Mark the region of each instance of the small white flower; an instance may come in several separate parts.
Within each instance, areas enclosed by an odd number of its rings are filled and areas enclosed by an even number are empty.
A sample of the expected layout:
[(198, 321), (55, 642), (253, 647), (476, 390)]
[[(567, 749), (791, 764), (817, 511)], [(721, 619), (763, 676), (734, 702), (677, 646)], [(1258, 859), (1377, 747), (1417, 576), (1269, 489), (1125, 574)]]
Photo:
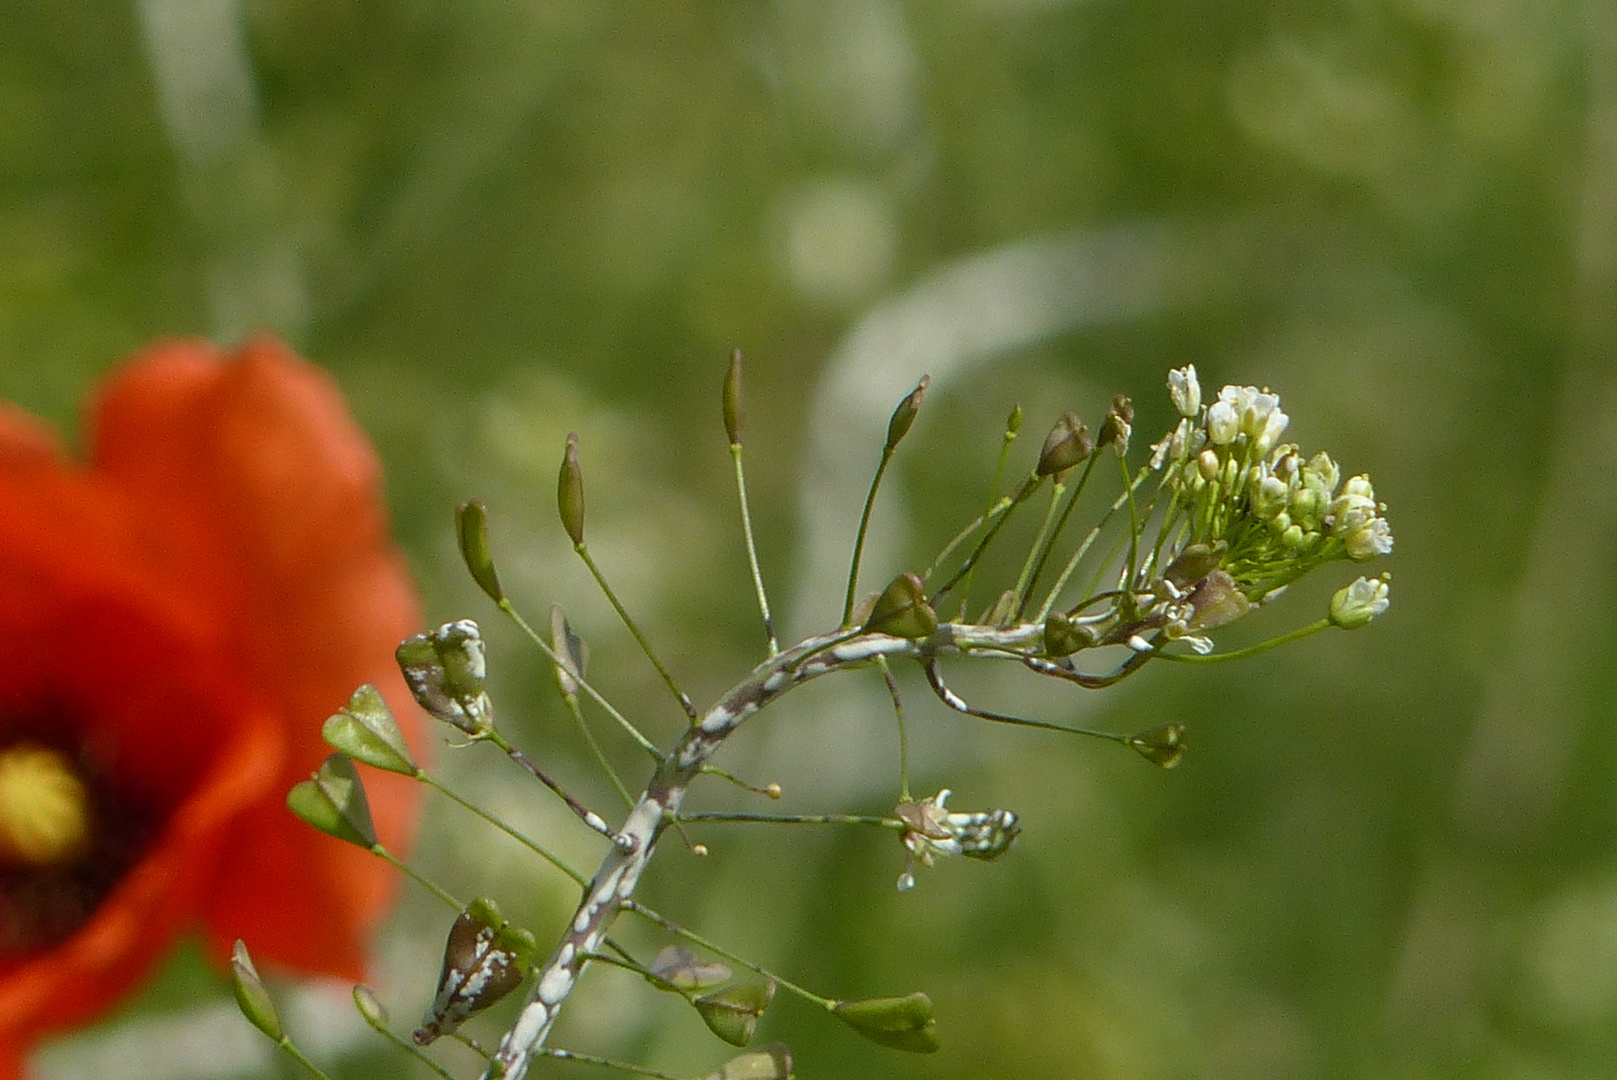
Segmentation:
[(1277, 407), (1275, 407), (1266, 414), (1259, 429), (1254, 437), (1254, 449), (1256, 453), (1266, 455), (1278, 444), (1279, 439), (1289, 425), (1289, 417)]
[(1355, 560), (1363, 561), (1376, 556), (1388, 554), (1393, 550), (1393, 538), (1389, 524), (1384, 518), (1376, 517), (1366, 524), (1350, 532), (1344, 539), (1344, 545), (1350, 557)]
[(1335, 593), (1330, 603), (1329, 616), (1332, 623), (1344, 629), (1355, 629), (1368, 623), (1386, 611), (1390, 605), (1390, 575), (1385, 575), (1374, 581), (1361, 577)]
[(1206, 416), (1206, 427), (1209, 441), (1216, 446), (1227, 445), (1233, 441), (1240, 429), (1240, 417), (1234, 404), (1221, 395), (1220, 400), (1209, 406)]
[(1198, 413), (1201, 403), (1201, 392), (1194, 364), (1170, 371), (1168, 378), (1168, 387), (1172, 401), (1181, 416), (1188, 418), (1194, 417)]

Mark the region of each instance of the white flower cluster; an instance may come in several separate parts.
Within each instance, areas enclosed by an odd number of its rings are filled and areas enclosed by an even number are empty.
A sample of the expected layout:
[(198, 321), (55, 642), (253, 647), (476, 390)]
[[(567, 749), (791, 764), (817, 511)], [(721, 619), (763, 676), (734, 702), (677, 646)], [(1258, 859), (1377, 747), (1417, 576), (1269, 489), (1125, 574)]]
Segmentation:
[(1241, 436), (1245, 436), (1254, 454), (1261, 457), (1268, 454), (1276, 445), (1289, 423), (1289, 417), (1279, 409), (1279, 396), (1253, 387), (1226, 386), (1221, 389), (1218, 400), (1208, 407), (1205, 422), (1209, 441), (1216, 446), (1227, 446)]
[(1360, 561), (1392, 551), (1392, 532), (1367, 476), (1357, 475), (1342, 483), (1339, 467), (1322, 451), (1305, 460), (1295, 444), (1278, 442), (1290, 423), (1276, 394), (1253, 387), (1226, 386), (1198, 418), (1201, 392), (1193, 365), (1169, 373), (1168, 388), (1173, 403), (1184, 418), (1173, 432), (1153, 447), (1152, 466), (1173, 465), (1167, 481), (1180, 489), (1180, 497), (1198, 508), (1191, 516), (1205, 525), (1204, 541), (1227, 539), (1245, 558), (1259, 555), (1246, 526), (1260, 524), (1288, 556), (1344, 554)]

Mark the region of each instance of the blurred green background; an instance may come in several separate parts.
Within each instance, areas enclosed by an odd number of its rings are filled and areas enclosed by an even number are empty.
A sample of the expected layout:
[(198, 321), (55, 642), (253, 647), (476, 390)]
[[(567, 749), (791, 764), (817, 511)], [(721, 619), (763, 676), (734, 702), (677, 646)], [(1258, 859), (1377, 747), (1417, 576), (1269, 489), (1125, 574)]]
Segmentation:
[[(1611, 730), (1617, 432), (1617, 4), (1474, 0), (1174, 3), (1169, 0), (793, 0), (673, 5), (431, 0), (65, 0), (8, 8), (0, 41), (0, 393), (70, 428), (94, 378), (152, 337), (276, 329), (338, 378), (387, 463), (390, 500), (435, 622), (472, 614), (486, 624), (505, 724), (597, 805), (611, 806), (538, 660), (463, 577), (450, 537), (451, 506), (472, 496), (489, 502), (502, 575), (536, 623), (558, 599), (592, 646), (592, 674), (663, 743), (680, 717), (569, 553), (550, 507), (565, 432), (582, 434), (593, 551), (695, 699), (709, 702), (763, 656), (718, 413), (718, 382), (731, 347), (748, 356), (748, 474), (765, 572), (786, 637), (834, 624), (852, 528), (889, 408), (924, 370), (936, 381), (879, 511), (866, 584), (919, 564), (982, 505), (1005, 412), (1020, 401), (1031, 442), (1067, 407), (1097, 419), (1115, 391), (1136, 397), (1141, 447), (1169, 424), (1165, 370), (1193, 361), (1209, 394), (1224, 382), (1266, 384), (1281, 393), (1295, 439), (1373, 477), (1397, 535), (1392, 612), (1365, 632), (1326, 634), (1238, 666), (1158, 669), (1094, 695), (1004, 671), (953, 673), (982, 706), (1127, 732), (1175, 719), (1190, 726), (1186, 763), (1164, 774), (1119, 749), (952, 716), (906, 673), (919, 791), (955, 788), (953, 807), (1012, 806), (1026, 833), (1003, 863), (940, 865), (900, 896), (901, 852), (888, 835), (706, 829), (706, 861), (668, 845), (644, 886), (648, 902), (804, 984), (838, 996), (931, 992), (945, 1048), (922, 1059), (875, 1047), (784, 996), (759, 1031), (793, 1046), (800, 1078), (1605, 1078), (1617, 1073), (1617, 761)], [(721, 763), (786, 787), (789, 809), (885, 813), (895, 800), (896, 742), (879, 679), (811, 686), (750, 724)], [(184, 957), (132, 1011), (46, 1055), (46, 1076), (271, 1076), (261, 1044)], [(596, 970), (571, 1004), (557, 1043), (698, 1076), (729, 1056), (691, 1013), (621, 972)], [(463, 892), (482, 888), (547, 939), (570, 913), (569, 890), (447, 806), (436, 808), (420, 860)], [(380, 946), (385, 992), (404, 1025), (428, 998), (446, 917), (412, 893)], [(599, 849), (491, 757), (445, 752), (444, 770), (587, 864)], [(299, 998), (306, 1042), (343, 1077), (426, 1075), (354, 1030), (339, 993)], [(1313, 619), (1347, 567), (1253, 618), (1263, 637)], [(760, 807), (714, 785), (701, 804)], [(547, 1061), (536, 1077), (594, 1071)]]

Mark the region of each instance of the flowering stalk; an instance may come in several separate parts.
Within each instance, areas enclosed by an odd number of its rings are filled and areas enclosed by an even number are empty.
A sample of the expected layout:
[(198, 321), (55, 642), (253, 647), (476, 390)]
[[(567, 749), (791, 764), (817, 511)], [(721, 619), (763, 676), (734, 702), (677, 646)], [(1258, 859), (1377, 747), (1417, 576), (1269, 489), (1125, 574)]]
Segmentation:
[[(562, 866), (584, 889), (583, 899), (548, 958), (535, 966), (529, 998), (489, 1059), (483, 1080), (521, 1080), (536, 1055), (583, 1057), (545, 1045), (584, 968), (597, 959), (639, 971), (656, 987), (682, 992), (718, 1036), (743, 1047), (778, 985), (796, 990), (880, 1045), (921, 1053), (938, 1049), (930, 1002), (923, 993), (853, 1002), (820, 998), (648, 911), (633, 895), (665, 829), (685, 821), (732, 820), (875, 825), (898, 832), (907, 857), (898, 888), (914, 887), (915, 871), (943, 855), (995, 860), (1010, 849), (1021, 828), (1012, 810), (947, 810), (948, 788), (920, 801), (909, 794), (908, 745), (892, 664), (905, 659), (921, 665), (929, 688), (949, 707), (973, 717), (1114, 741), (1166, 770), (1182, 760), (1184, 726), (1174, 720), (1128, 735), (979, 709), (946, 687), (941, 669), (958, 656), (1010, 661), (1090, 690), (1110, 686), (1154, 660), (1236, 659), (1330, 627), (1357, 629), (1388, 609), (1388, 578), (1359, 578), (1336, 593), (1324, 618), (1258, 645), (1213, 657), (1211, 634), (1277, 597), (1290, 582), (1333, 560), (1361, 562), (1392, 550), (1392, 535), (1367, 476), (1342, 480), (1334, 460), (1279, 441), (1290, 423), (1274, 394), (1251, 387), (1227, 387), (1205, 408), (1193, 366), (1169, 373), (1168, 392), (1181, 418), (1137, 472), (1126, 461), (1135, 411), (1119, 394), (1094, 437), (1074, 412), (1061, 415), (1021, 484), (952, 541), (924, 575), (904, 571), (864, 604), (854, 605), (866, 527), (881, 475), (919, 410), (926, 379), (895, 410), (856, 540), (840, 627), (779, 651), (770, 631), (769, 656), (703, 713), (681, 694), (587, 555), (576, 436), (570, 436), (558, 484), (558, 509), (575, 549), (692, 720), (666, 754), (646, 740), (584, 677), (584, 649), (556, 610), (548, 642), (528, 626), (498, 584), (480, 503), (462, 505), (456, 521), (462, 553), (477, 583), (554, 664), (559, 689), (581, 724), (580, 692), (606, 709), (657, 762), (648, 784), (632, 803), (619, 829), (558, 790), (579, 818), (614, 842), (589, 880)], [(824, 674), (876, 667), (887, 683), (900, 730), (899, 799), (891, 817), (839, 814), (798, 817), (683, 814), (689, 787), (704, 772), (729, 777), (709, 761), (747, 719), (790, 690)], [(556, 785), (494, 728), (478, 627), (464, 620), (406, 641), (397, 654), (411, 691), (426, 710), (478, 742), (489, 741), (547, 786)], [(477, 900), (452, 931), (438, 998), (417, 1040), (448, 1033), (523, 978), (533, 941)], [(959, 584), (962, 594), (976, 564), (1049, 478), (1051, 500), (1013, 583), (979, 620), (940, 621), (936, 605)], [(695, 959), (684, 953), (643, 966), (617, 948), (607, 934), (624, 909), (644, 915), (678, 935), (764, 975), (766, 982), (699, 992)], [(327, 727), (332, 744), (371, 765), (434, 783), (413, 763), (374, 690), (364, 689)], [(332, 767), (301, 787), (306, 817), (338, 835), (374, 849), (351, 770)], [(1042, 604), (1030, 613), (1030, 597), (1081, 501), (1106, 480), (1095, 464), (1104, 451), (1116, 452), (1119, 487), (1075, 546)], [(784, 1048), (736, 1057), (713, 1077), (790, 1076)], [(724, 416), (731, 447), (740, 450), (739, 364), (734, 360), (724, 387)], [(1110, 647), (1109, 668), (1079, 667), (1077, 656)], [(748, 529), (748, 549), (767, 633), (771, 625)], [(1093, 579), (1076, 597), (1067, 590), (1082, 563)], [(1009, 421), (1000, 459), (1020, 423), (1019, 409)], [(975, 546), (956, 562), (954, 549), (975, 534)], [(775, 784), (754, 791), (778, 797)]]

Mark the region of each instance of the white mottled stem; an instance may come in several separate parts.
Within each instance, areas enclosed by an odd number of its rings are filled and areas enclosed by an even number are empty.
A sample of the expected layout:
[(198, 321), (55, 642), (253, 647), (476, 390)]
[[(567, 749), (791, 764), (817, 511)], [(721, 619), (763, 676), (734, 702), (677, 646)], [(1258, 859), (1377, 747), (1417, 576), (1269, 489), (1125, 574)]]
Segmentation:
[(670, 816), (680, 809), (689, 784), (730, 733), (749, 717), (789, 689), (825, 673), (866, 664), (878, 656), (928, 658), (984, 649), (1015, 657), (1037, 656), (1042, 644), (1042, 626), (1030, 624), (1004, 629), (949, 623), (924, 640), (913, 640), (878, 634), (861, 634), (841, 640), (841, 633), (810, 638), (761, 664), (689, 727), (659, 767), (618, 833), (627, 841), (613, 848), (602, 861), (573, 919), (550, 958), (539, 970), (528, 1000), (494, 1056), (482, 1080), (520, 1080), (547, 1037), (563, 1005), (624, 904), (630, 898)]

